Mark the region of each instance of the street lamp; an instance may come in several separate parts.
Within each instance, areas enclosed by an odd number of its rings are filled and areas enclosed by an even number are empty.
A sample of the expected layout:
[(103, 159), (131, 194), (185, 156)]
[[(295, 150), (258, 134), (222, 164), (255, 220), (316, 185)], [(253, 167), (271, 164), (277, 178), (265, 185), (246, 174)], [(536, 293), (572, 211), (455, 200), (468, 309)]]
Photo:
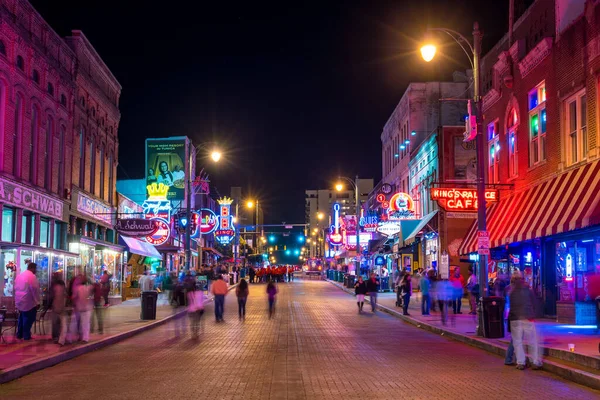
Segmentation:
[[(356, 174), (355, 180), (345, 177), (339, 177), (339, 182), (335, 186), (336, 190), (339, 192), (343, 191), (344, 185), (341, 180), (348, 182), (354, 189), (355, 193), (355, 215), (357, 219), (359, 218), (361, 205), (360, 204), (359, 191), (358, 182), (359, 178)], [(357, 276), (360, 272), (360, 229), (357, 223), (356, 230), (356, 247), (355, 272)]]
[[(194, 161), (203, 150), (207, 150), (211, 144), (210, 142), (202, 143), (194, 147), (190, 141), (190, 144), (188, 166), (187, 193), (186, 204), (186, 215), (185, 238), (184, 248), (185, 250), (185, 269), (189, 271), (191, 262), (191, 221), (192, 217), (191, 198), (194, 193), (192, 189), (192, 181), (193, 169), (195, 165)], [(201, 227), (200, 230), (200, 235), (198, 239), (198, 265), (202, 266), (202, 242)], [(211, 158), (214, 162), (218, 162), (221, 158), (222, 153), (216, 149), (212, 149), (210, 153)], [(202, 207), (203, 198), (202, 187), (201, 185), (200, 194), (200, 202), (199, 207), (201, 217), (203, 205)]]
[(255, 219), (256, 229), (256, 245), (257, 253), (260, 253), (260, 239), (258, 235), (259, 233), (259, 201), (257, 200), (248, 200), (246, 204), (247, 208), (251, 209), (254, 208), (256, 209)]
[[(473, 69), (473, 84), (474, 88), (473, 95), (473, 102), (475, 106), (477, 123), (476, 148), (477, 146), (477, 185), (478, 211), (478, 231), (483, 232), (487, 231), (486, 220), (485, 181), (484, 144), (485, 146), (482, 126), (482, 103), (480, 95), (481, 80), (480, 67), (481, 45), (483, 35), (476, 21), (473, 26), (473, 44), (461, 34), (455, 31), (444, 28), (437, 28), (429, 29), (429, 31), (437, 31), (445, 33), (451, 37), (462, 49), (468, 57)], [(481, 298), (486, 297), (488, 289), (487, 284), (487, 254), (479, 254), (479, 276), (478, 280), (480, 289)], [(436, 46), (430, 43), (428, 43), (421, 48), (421, 53), (425, 61), (429, 62), (434, 58), (436, 51)], [(480, 301), (478, 309), (478, 321), (477, 334), (483, 337), (483, 327), (482, 302)]]

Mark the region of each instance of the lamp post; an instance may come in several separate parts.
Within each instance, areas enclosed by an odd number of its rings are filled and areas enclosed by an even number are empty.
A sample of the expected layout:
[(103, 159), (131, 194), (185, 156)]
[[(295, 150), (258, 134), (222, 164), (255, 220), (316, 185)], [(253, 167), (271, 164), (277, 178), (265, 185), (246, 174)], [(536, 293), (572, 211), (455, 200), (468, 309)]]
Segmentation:
[(247, 203), (247, 208), (252, 209), (254, 207), (256, 211), (255, 215), (255, 219), (256, 245), (256, 249), (258, 255), (260, 252), (260, 241), (262, 236), (261, 234), (259, 238), (259, 207), (260, 205), (258, 200), (254, 201), (250, 200)]
[[(189, 271), (191, 263), (191, 221), (192, 215), (191, 202), (191, 198), (193, 194), (192, 185), (192, 181), (193, 169), (195, 165), (194, 161), (202, 150), (206, 150), (209, 143), (202, 143), (195, 147), (190, 142), (189, 154), (186, 205), (186, 213), (185, 240), (184, 244), (185, 254), (185, 269)], [(212, 161), (217, 162), (221, 159), (221, 152), (213, 148), (210, 155)], [(200, 233), (198, 241), (199, 246), (198, 257), (198, 264), (202, 266), (202, 237)], [(200, 195), (200, 203), (199, 208), (201, 214), (202, 204), (202, 192)]]
[[(339, 177), (340, 180), (344, 180), (350, 184), (354, 188), (355, 192), (355, 215), (357, 220), (356, 229), (356, 247), (355, 272), (357, 276), (360, 272), (360, 231), (358, 223), (358, 219), (360, 215), (360, 206), (359, 189), (358, 182), (359, 178), (357, 174), (354, 181), (349, 178), (343, 177)], [(341, 182), (337, 182), (335, 189), (339, 192), (343, 190), (344, 186)]]
[[(446, 33), (459, 45), (468, 57), (473, 69), (473, 87), (474, 85), (473, 98), (477, 123), (476, 145), (477, 151), (477, 185), (478, 211), (478, 232), (487, 232), (486, 219), (485, 180), (485, 165), (484, 160), (485, 148), (484, 135), (482, 127), (482, 103), (480, 94), (481, 80), (480, 66), (481, 46), (483, 34), (479, 29), (479, 25), (476, 21), (473, 26), (473, 44), (461, 34), (453, 30), (442, 28), (437, 28), (429, 29), (429, 31), (437, 31)], [(488, 292), (487, 281), (487, 254), (479, 254), (478, 280), (480, 291), (480, 299), (487, 296)], [(422, 56), (427, 63), (434, 58), (436, 51), (435, 45), (428, 43), (421, 48)], [(483, 337), (483, 325), (482, 302), (480, 301), (478, 309), (478, 321), (477, 334)]]

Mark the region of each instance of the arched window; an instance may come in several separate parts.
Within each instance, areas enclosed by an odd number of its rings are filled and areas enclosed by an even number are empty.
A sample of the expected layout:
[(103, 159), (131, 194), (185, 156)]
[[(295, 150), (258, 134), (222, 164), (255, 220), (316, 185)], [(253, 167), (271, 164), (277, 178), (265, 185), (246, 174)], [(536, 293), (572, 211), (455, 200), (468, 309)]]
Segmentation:
[(4, 55), (5, 57), (6, 55), (6, 47), (3, 41), (0, 40), (0, 54)]
[(80, 128), (79, 141), (79, 147), (80, 145), (79, 152), (79, 187), (83, 189), (85, 180), (85, 129), (83, 126)]
[(61, 94), (60, 99), (60, 103), (61, 105), (66, 107), (67, 105), (67, 99), (65, 95), (63, 94)]
[(114, 169), (113, 164), (113, 154), (109, 152), (108, 163), (109, 174), (108, 191), (108, 202), (113, 205), (113, 199), (114, 177), (113, 173)]
[(91, 142), (90, 140), (90, 145), (89, 149), (90, 153), (90, 183), (89, 192), (93, 194), (95, 194), (95, 173), (96, 167), (95, 146), (93, 136)]
[(16, 65), (20, 70), (24, 71), (24, 60), (22, 56), (18, 55), (16, 59)]
[(509, 171), (509, 178), (517, 177), (518, 173), (518, 168), (517, 145), (517, 139), (518, 115), (516, 109), (512, 108), (509, 113), (508, 118), (506, 125), (506, 135), (508, 143)]
[(37, 185), (37, 154), (38, 144), (37, 144), (39, 136), (39, 113), (37, 107), (32, 105), (31, 118), (30, 140), (29, 153), (29, 179), (32, 184)]
[(38, 71), (34, 69), (32, 74), (32, 78), (35, 83), (38, 84), (40, 83), (40, 76)]
[(104, 200), (105, 190), (105, 185), (104, 181), (105, 175), (105, 165), (104, 154), (105, 156), (104, 146), (101, 146), (100, 151), (99, 159), (100, 165), (100, 175), (99, 179), (100, 187), (100, 198)]
[(65, 183), (65, 153), (64, 149), (65, 145), (66, 127), (61, 124), (59, 133), (58, 164), (58, 192), (60, 196), (63, 196)]
[(52, 97), (54, 94), (54, 87), (52, 83), (48, 83), (47, 87), (47, 91)]
[(52, 190), (52, 184), (51, 180), (52, 174), (52, 157), (53, 147), (54, 125), (54, 121), (52, 117), (48, 115), (47, 119), (46, 134), (46, 144), (44, 152), (44, 163), (45, 169), (43, 187), (50, 191)]
[(15, 126), (13, 136), (14, 149), (13, 154), (13, 175), (16, 177), (21, 177), (20, 157), (22, 149), (22, 127), (24, 102), (20, 94), (17, 94), (15, 101)]
[(82, 107), (85, 107), (86, 103), (85, 98), (82, 96), (80, 99), (80, 103)]
[(91, 113), (92, 117), (95, 117), (96, 115), (96, 111), (94, 107), (91, 108)]

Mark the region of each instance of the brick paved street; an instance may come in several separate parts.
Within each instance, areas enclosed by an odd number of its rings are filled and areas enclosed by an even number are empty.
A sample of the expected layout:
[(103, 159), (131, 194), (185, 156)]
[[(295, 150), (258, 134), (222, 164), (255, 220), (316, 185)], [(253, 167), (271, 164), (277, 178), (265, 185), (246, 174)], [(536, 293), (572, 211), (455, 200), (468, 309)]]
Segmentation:
[(326, 282), (298, 281), (291, 284), (281, 284), (276, 317), (270, 321), (266, 314), (265, 285), (252, 285), (246, 322), (238, 322), (234, 295), (228, 296), (224, 324), (216, 324), (209, 306), (202, 339), (195, 343), (188, 338), (174, 339), (174, 323), (170, 323), (120, 343), (30, 375), (0, 387), (0, 399), (79, 399), (95, 397), (109, 399), (165, 399), (169, 398), (224, 399), (512, 399), (520, 398), (537, 399), (567, 398), (571, 400), (598, 398), (598, 393), (539, 371), (520, 371), (504, 366), (501, 358), (413, 327), (384, 313), (357, 315), (354, 299)]

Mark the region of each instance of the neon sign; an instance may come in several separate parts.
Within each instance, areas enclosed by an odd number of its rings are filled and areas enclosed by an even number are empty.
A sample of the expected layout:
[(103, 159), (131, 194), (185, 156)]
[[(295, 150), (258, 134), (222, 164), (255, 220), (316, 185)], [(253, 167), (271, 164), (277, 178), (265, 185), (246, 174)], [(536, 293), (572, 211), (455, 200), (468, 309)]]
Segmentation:
[(215, 232), (215, 239), (221, 244), (226, 245), (230, 243), (235, 236), (235, 228), (233, 224), (233, 218), (230, 209), (233, 199), (225, 197), (218, 200), (220, 207), (220, 214), (218, 218), (218, 226)]
[(162, 183), (151, 183), (153, 184), (147, 185), (148, 197), (142, 204), (143, 213), (147, 219), (156, 218), (161, 218), (166, 220), (170, 220), (171, 210), (172, 210), (171, 203), (167, 198), (169, 190), (169, 186), (167, 186)]
[(389, 202), (388, 213), (388, 220), (397, 220), (414, 219), (416, 218), (415, 211), (415, 204), (411, 196), (406, 193), (398, 192), (392, 196)]
[[(356, 249), (356, 234), (347, 234), (349, 235), (345, 235), (345, 245), (348, 249), (352, 250)], [(372, 238), (372, 234), (370, 233), (360, 233), (359, 240), (360, 242), (360, 246), (363, 247), (367, 246), (369, 242)]]
[[(451, 211), (476, 212), (478, 208), (478, 204), (477, 189), (450, 188), (431, 188), (431, 199), (437, 201), (440, 206), (446, 210)], [(487, 203), (497, 202), (499, 199), (499, 191), (496, 189), (485, 189), (485, 199)]]
[(333, 224), (330, 229), (330, 234), (328, 235), (328, 239), (329, 243), (333, 246), (339, 246), (343, 244), (343, 236), (341, 232), (339, 221), (340, 206), (338, 202), (333, 205), (334, 214), (333, 219)]
[(192, 238), (196, 238), (202, 235), (207, 235), (213, 233), (217, 229), (218, 225), (218, 217), (215, 212), (209, 209), (201, 209), (199, 213), (195, 212), (191, 215), (195, 223), (196, 230), (192, 236)]
[(145, 241), (155, 246), (163, 245), (169, 239), (171, 231), (169, 224), (166, 220), (159, 218), (155, 218), (151, 219), (157, 223), (157, 228), (155, 232), (145, 237)]

